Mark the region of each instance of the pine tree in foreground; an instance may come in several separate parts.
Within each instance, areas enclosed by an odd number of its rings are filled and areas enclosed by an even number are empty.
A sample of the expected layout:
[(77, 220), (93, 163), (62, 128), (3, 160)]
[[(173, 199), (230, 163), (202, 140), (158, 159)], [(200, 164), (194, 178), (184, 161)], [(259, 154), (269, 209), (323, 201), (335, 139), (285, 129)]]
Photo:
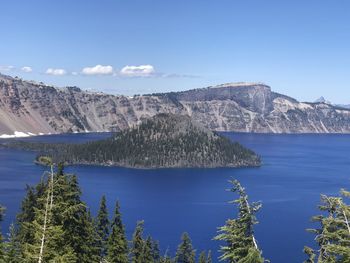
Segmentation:
[(210, 251), (209, 249), (207, 257), (207, 261), (205, 262), (209, 263), (213, 263), (212, 262), (211, 249)]
[(20, 263), (24, 261), (24, 260), (20, 255), (20, 244), (17, 238), (17, 235), (16, 230), (13, 224), (11, 224), (10, 227), (7, 241), (5, 244), (5, 249), (4, 262), (9, 263)]
[(44, 176), (36, 187), (31, 187), (27, 186), (26, 189), (27, 194), (26, 195), (22, 202), (21, 208), (21, 212), (16, 217), (17, 220), (15, 225), (11, 225), (10, 229), (10, 233), (9, 240), (6, 245), (6, 252), (7, 262), (15, 263), (16, 262), (25, 262), (24, 253), (25, 249), (27, 249), (28, 244), (33, 244), (35, 241), (35, 233), (31, 227), (36, 215), (35, 213), (35, 209), (38, 209), (41, 204), (39, 204), (38, 200), (43, 197), (45, 193), (46, 184)]
[(153, 256), (154, 263), (159, 263), (161, 259), (160, 254), (159, 242), (154, 240), (153, 239), (152, 246), (152, 258)]
[(27, 187), (27, 195), (22, 203), (21, 213), (17, 217), (16, 227), (10, 228), (10, 235), (6, 245), (6, 255), (8, 263), (27, 262), (59, 262), (97, 263), (100, 259), (96, 249), (96, 232), (92, 220), (87, 211), (86, 205), (80, 199), (81, 192), (75, 176), (64, 174), (63, 167), (60, 167), (55, 175), (52, 170), (48, 177), (44, 176), (39, 184), (35, 187)]
[(207, 256), (206, 253), (207, 252), (203, 251), (201, 252), (199, 256), (198, 263), (212, 263), (211, 252), (209, 249)]
[(304, 248), (304, 252), (308, 255), (308, 259), (304, 262), (309, 263), (329, 263), (327, 262), (336, 263), (343, 263), (350, 262), (350, 205), (343, 200), (350, 197), (350, 192), (343, 190), (341, 190), (339, 197), (332, 197), (324, 195), (321, 195), (321, 204), (318, 208), (324, 213), (313, 217), (311, 221), (319, 223), (320, 228), (314, 229), (308, 229), (308, 231), (316, 235), (315, 239), (318, 246), (317, 250), (307, 247)]
[(195, 263), (195, 250), (193, 249), (192, 242), (187, 232), (183, 233), (181, 238), (182, 242), (181, 243), (178, 247), (175, 258), (175, 262), (178, 263)]
[(205, 251), (202, 251), (200, 254), (198, 263), (206, 263), (206, 255)]
[(220, 256), (220, 260), (227, 261), (231, 263), (262, 263), (264, 260), (258, 247), (254, 234), (254, 225), (258, 223), (255, 216), (256, 212), (260, 209), (261, 205), (260, 203), (249, 203), (247, 194), (244, 189), (237, 180), (234, 180), (229, 182), (233, 185), (230, 191), (239, 194), (239, 198), (231, 202), (238, 205), (238, 217), (234, 219), (228, 219), (225, 225), (219, 228), (219, 234), (213, 239), (227, 242), (225, 246), (221, 246), (222, 255)]
[(109, 233), (109, 225), (108, 212), (106, 202), (106, 198), (104, 195), (101, 200), (100, 205), (99, 211), (96, 220), (96, 228), (98, 235), (98, 248), (100, 251), (100, 256), (102, 260), (106, 255), (107, 249), (107, 244)]
[(142, 256), (142, 263), (154, 263), (154, 260), (152, 254), (152, 242), (153, 244), (151, 237), (148, 236), (146, 240), (144, 242)]
[(100, 259), (98, 250), (96, 247), (96, 236), (93, 221), (87, 210), (86, 204), (81, 201), (81, 192), (76, 175), (64, 175), (63, 171), (63, 167), (60, 167), (57, 172), (56, 189), (57, 192), (55, 193), (56, 199), (64, 204), (55, 216), (57, 223), (64, 226), (66, 243), (70, 243), (80, 263), (97, 263)]
[(111, 233), (108, 240), (107, 253), (107, 261), (110, 263), (127, 263), (128, 261), (128, 244), (125, 233), (124, 226), (122, 222), (119, 202), (116, 203), (114, 218), (111, 225)]
[(34, 209), (34, 220), (25, 224), (27, 231), (31, 232), (30, 235), (33, 239), (22, 245), (24, 262), (32, 263), (41, 262), (60, 262), (75, 263), (77, 260), (76, 255), (71, 245), (65, 241), (65, 230), (54, 215), (61, 214), (63, 203), (55, 198), (53, 189), (56, 187), (60, 188), (59, 184), (56, 184), (56, 178), (50, 176), (46, 182), (46, 186), (44, 190), (44, 194), (37, 200), (36, 199), (37, 205)]
[(21, 241), (21, 245), (25, 243), (33, 243), (34, 241), (33, 231), (28, 227), (30, 223), (34, 221), (35, 213), (34, 209), (39, 207), (38, 200), (44, 195), (45, 187), (45, 182), (43, 177), (36, 187), (31, 187), (27, 185), (26, 188), (26, 195), (22, 202), (21, 207), (21, 212), (17, 215), (16, 230), (16, 238)]
[(100, 261), (100, 251), (97, 245), (97, 241), (99, 240), (98, 232), (97, 234), (96, 230), (93, 218), (92, 218), (90, 210), (87, 211), (86, 222), (86, 231), (85, 233), (88, 238), (86, 244), (86, 249), (90, 252), (86, 255), (86, 259), (87, 259), (86, 263), (89, 262), (99, 263)]
[(168, 252), (168, 248), (165, 252), (165, 254), (160, 258), (160, 262), (163, 263), (172, 263), (175, 261), (169, 256)]
[(131, 257), (132, 255), (131, 262), (134, 263), (142, 263), (144, 248), (144, 241), (142, 236), (143, 234), (144, 226), (143, 228), (144, 222), (145, 221), (138, 221), (133, 236), (132, 240)]

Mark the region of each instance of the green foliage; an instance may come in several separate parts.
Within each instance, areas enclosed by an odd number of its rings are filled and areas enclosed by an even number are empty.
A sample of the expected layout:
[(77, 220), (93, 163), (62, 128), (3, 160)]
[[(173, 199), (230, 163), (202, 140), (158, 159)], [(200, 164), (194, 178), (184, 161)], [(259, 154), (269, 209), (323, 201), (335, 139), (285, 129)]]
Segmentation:
[(152, 253), (152, 247), (153, 243), (151, 237), (146, 237), (148, 238), (144, 241), (142, 255), (142, 262), (145, 263), (153, 263), (154, 261)]
[(99, 211), (96, 220), (96, 228), (98, 235), (98, 247), (100, 251), (100, 257), (103, 258), (106, 256), (107, 248), (107, 244), (109, 233), (109, 225), (108, 212), (106, 202), (106, 198), (104, 195), (101, 200), (100, 205)]
[(76, 176), (64, 174), (62, 165), (58, 170), (56, 174), (48, 174), (48, 177), (44, 176), (40, 182), (36, 187), (27, 187), (27, 194), (22, 203), (21, 211), (17, 217), (16, 227), (10, 228), (10, 235), (6, 247), (7, 262), (38, 262), (39, 254), (42, 254), (42, 262), (77, 262), (82, 263), (99, 262), (99, 258), (95, 246), (96, 236), (94, 226), (92, 220), (87, 211), (86, 205), (80, 199), (81, 194)]
[(168, 249), (166, 250), (164, 255), (160, 257), (160, 263), (174, 263), (174, 260), (170, 257), (168, 253)]
[(161, 259), (160, 257), (160, 253), (159, 242), (154, 240), (153, 239), (152, 246), (152, 255), (154, 262), (155, 263), (159, 263)]
[(86, 255), (83, 255), (86, 260), (85, 262), (100, 262), (100, 251), (97, 245), (98, 236), (93, 219), (92, 219), (90, 211), (88, 211), (86, 219), (86, 229), (84, 233), (86, 234), (87, 238), (85, 243), (87, 251)]
[(305, 246), (303, 250), (303, 251), (308, 257), (309, 258), (305, 261), (303, 262), (306, 263), (315, 263), (315, 257), (316, 259), (315, 251), (309, 247)]
[(40, 164), (45, 166), (49, 166), (49, 168), (52, 164), (52, 158), (47, 156), (39, 156), (36, 160), (36, 162)]
[(232, 202), (238, 205), (239, 212), (238, 213), (238, 217), (234, 219), (228, 219), (225, 225), (219, 228), (219, 234), (213, 239), (218, 240), (225, 241), (226, 245), (221, 247), (222, 254), (220, 258), (222, 260), (226, 260), (229, 262), (264, 262), (254, 236), (254, 225), (258, 223), (254, 214), (261, 208), (261, 203), (254, 203), (250, 204), (248, 201), (248, 197), (244, 189), (237, 180), (231, 181), (232, 185), (231, 192), (237, 192), (240, 197)]
[(318, 223), (320, 227), (315, 229), (308, 229), (308, 231), (316, 235), (315, 239), (318, 246), (318, 250), (314, 250), (308, 247), (304, 247), (304, 251), (307, 255), (309, 259), (304, 262), (314, 263), (312, 262), (323, 263), (330, 262), (334, 263), (343, 262), (350, 262), (350, 206), (343, 200), (350, 197), (350, 192), (341, 189), (340, 197), (336, 197), (321, 195), (321, 205), (319, 205), (319, 209), (324, 213), (313, 217), (312, 221)]
[(200, 254), (199, 258), (198, 263), (206, 263), (206, 255), (205, 251), (202, 251)]
[(208, 254), (207, 256), (205, 251), (202, 251), (199, 256), (198, 263), (212, 263), (211, 252), (209, 249)]
[(128, 261), (128, 246), (127, 239), (126, 239), (124, 226), (122, 223), (120, 208), (119, 202), (117, 202), (115, 208), (114, 218), (111, 225), (111, 233), (108, 240), (107, 259), (108, 263), (127, 263)]
[(176, 254), (175, 261), (177, 263), (195, 263), (195, 250), (193, 249), (192, 242), (187, 232), (183, 233), (181, 238), (182, 242), (181, 243), (178, 247)]
[[(12, 260), (23, 262), (25, 261), (24, 252), (26, 244), (33, 244), (35, 241), (35, 233), (31, 227), (31, 223), (34, 222), (36, 214), (35, 211), (42, 205), (39, 202), (39, 198), (41, 199), (45, 192), (46, 184), (44, 179), (42, 178), (38, 185), (36, 187), (32, 187), (26, 186), (26, 191), (27, 193), (22, 202), (21, 208), (21, 212), (17, 216), (17, 221), (15, 226), (12, 226), (13, 229), (10, 229), (10, 233), (11, 237), (10, 241), (7, 245), (12, 247), (16, 247), (16, 256)], [(13, 251), (10, 247), (9, 249)]]
[(21, 212), (17, 216), (17, 224), (19, 229), (17, 234), (19, 239), (23, 243), (29, 243), (33, 242), (34, 237), (33, 232), (28, 226), (29, 223), (34, 221), (35, 215), (34, 209), (39, 206), (37, 199), (43, 195), (45, 186), (43, 180), (34, 188), (27, 185), (26, 190), (27, 193), (25, 197), (22, 202), (21, 208)]
[(11, 224), (9, 231), (7, 243), (6, 241), (5, 246), (4, 262), (9, 263), (20, 263), (24, 261), (24, 260), (21, 255), (20, 246), (20, 244), (18, 240), (16, 230), (13, 224)]
[(132, 255), (131, 262), (134, 263), (143, 263), (142, 260), (144, 256), (143, 254), (144, 252), (144, 241), (142, 236), (143, 234), (144, 226), (143, 228), (144, 222), (145, 221), (138, 221), (133, 236), (132, 240), (131, 257)]
[(63, 225), (65, 229), (65, 239), (67, 243), (71, 245), (81, 263), (95, 262), (99, 262), (98, 251), (95, 246), (96, 238), (93, 221), (87, 210), (86, 204), (80, 200), (81, 192), (77, 181), (77, 177), (73, 175), (63, 175), (63, 171), (59, 167), (56, 182), (56, 186), (54, 194), (56, 197), (56, 202), (62, 203), (61, 209), (57, 210), (57, 214), (55, 216), (57, 223)]
[[(45, 262), (76, 262), (77, 258), (71, 244), (67, 243), (65, 237), (65, 230), (62, 225), (58, 221), (61, 214), (63, 203), (58, 200), (59, 196), (53, 195), (53, 199), (55, 199), (51, 207), (50, 202), (53, 192), (52, 191), (52, 184), (60, 183), (56, 180), (59, 178), (55, 178), (55, 182), (50, 179), (47, 181), (43, 196), (39, 197), (37, 200), (37, 205), (34, 209), (34, 216), (33, 221), (25, 223), (26, 229), (31, 233), (32, 241), (22, 244), (23, 249), (22, 253), (23, 253), (24, 262), (37, 262), (40, 254), (42, 255), (42, 261)], [(60, 186), (55, 185), (58, 189)]]
[(166, 257), (161, 258), (161, 263), (173, 263), (174, 261), (168, 256), (164, 256)]
[(57, 144), (18, 142), (10, 144), (9, 146), (39, 151), (38, 160), (47, 156), (51, 156), (55, 163), (64, 162), (68, 164), (79, 164), (114, 165), (132, 167), (220, 167), (253, 166), (260, 165), (260, 158), (253, 152), (219, 134), (211, 132), (195, 123), (187, 116), (182, 116), (167, 114), (159, 114), (153, 118), (146, 120), (138, 126), (119, 132), (113, 137), (108, 139), (80, 144)]

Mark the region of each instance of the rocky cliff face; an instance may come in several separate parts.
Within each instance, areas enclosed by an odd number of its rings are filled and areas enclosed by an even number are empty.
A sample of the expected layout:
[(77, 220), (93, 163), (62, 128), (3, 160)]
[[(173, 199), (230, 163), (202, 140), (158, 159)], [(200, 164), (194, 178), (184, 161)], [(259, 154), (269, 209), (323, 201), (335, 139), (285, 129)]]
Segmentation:
[(130, 97), (109, 95), (100, 93), (85, 92), (76, 87), (69, 87), (61, 89), (39, 83), (29, 82), (7, 76), (0, 75), (0, 134), (12, 134), (16, 131), (35, 134), (44, 133), (53, 133), (95, 131), (112, 131), (121, 130), (136, 124), (142, 120), (160, 113), (170, 113), (188, 115), (211, 130), (224, 131), (271, 133), (350, 133), (350, 110), (323, 103), (304, 103), (283, 95), (271, 91), (269, 86), (257, 83), (233, 83), (200, 89), (178, 92), (164, 93)]

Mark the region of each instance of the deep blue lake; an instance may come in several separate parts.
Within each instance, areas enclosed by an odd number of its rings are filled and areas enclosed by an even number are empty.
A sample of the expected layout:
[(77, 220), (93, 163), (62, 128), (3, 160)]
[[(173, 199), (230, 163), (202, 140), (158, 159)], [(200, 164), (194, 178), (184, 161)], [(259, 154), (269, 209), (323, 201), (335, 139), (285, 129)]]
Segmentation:
[[(232, 178), (238, 179), (248, 192), (251, 201), (262, 201), (263, 207), (257, 216), (260, 224), (256, 226), (256, 236), (265, 257), (276, 263), (289, 263), (302, 262), (305, 258), (302, 251), (304, 245), (313, 245), (313, 236), (304, 230), (315, 225), (309, 222), (311, 216), (318, 213), (317, 209), (320, 193), (337, 194), (340, 188), (350, 189), (350, 135), (300, 135), (246, 134), (224, 133), (229, 137), (254, 150), (262, 156), (263, 164), (261, 168), (221, 169), (175, 169), (141, 170), (110, 167), (82, 166), (69, 167), (65, 170), (77, 174), (83, 193), (83, 198), (96, 214), (101, 196), (106, 195), (110, 211), (112, 212), (117, 198), (121, 203), (121, 209), (129, 238), (131, 236), (137, 220), (145, 219), (145, 232), (159, 240), (163, 252), (168, 248), (173, 254), (179, 242), (181, 233), (187, 231), (190, 235), (197, 251), (212, 249), (214, 257), (218, 256), (219, 243), (212, 240), (218, 226), (222, 226), (227, 218), (235, 216), (235, 209), (228, 201), (236, 198), (236, 196), (224, 190), (230, 186), (227, 181)], [(2, 232), (6, 233), (9, 225), (14, 219), (25, 193), (24, 189), (26, 184), (36, 184), (44, 171), (42, 167), (33, 164), (34, 153), (16, 150), (0, 149), (0, 203), (7, 207), (5, 220), (2, 224)], [(28, 140), (50, 141), (81, 142), (103, 138), (110, 134), (71, 134), (34, 137)]]

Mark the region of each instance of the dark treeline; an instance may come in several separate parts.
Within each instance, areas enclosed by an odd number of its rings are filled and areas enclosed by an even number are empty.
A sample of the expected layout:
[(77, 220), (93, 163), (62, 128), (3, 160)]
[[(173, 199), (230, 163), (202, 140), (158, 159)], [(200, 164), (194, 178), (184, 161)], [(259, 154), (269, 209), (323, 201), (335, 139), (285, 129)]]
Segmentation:
[(18, 147), (24, 149), (39, 151), (38, 162), (41, 156), (48, 156), (56, 162), (63, 162), (66, 164), (79, 164), (112, 165), (131, 167), (155, 168), (164, 167), (218, 167), (253, 166), (260, 165), (260, 158), (252, 151), (244, 147), (238, 143), (234, 143), (224, 136), (214, 133), (196, 124), (187, 116), (182, 116), (167, 114), (159, 114), (152, 118), (144, 121), (139, 125), (130, 129), (118, 132), (116, 135), (108, 139), (80, 144), (60, 144), (38, 143), (20, 142), (12, 143), (10, 147)]
[[(0, 263), (43, 263), (47, 262), (64, 263), (86, 263), (90, 262), (119, 263), (205, 263), (218, 262), (216, 258), (212, 258), (210, 251), (203, 251), (199, 253), (193, 246), (188, 233), (183, 233), (175, 254), (161, 253), (161, 245), (150, 236), (144, 236), (144, 222), (138, 220), (131, 240), (127, 239), (120, 209), (120, 203), (116, 201), (113, 215), (108, 214), (106, 197), (102, 196), (99, 210), (96, 217), (92, 217), (88, 207), (81, 199), (81, 193), (76, 176), (64, 173), (63, 165), (59, 165), (54, 172), (52, 164), (51, 171), (45, 173), (39, 183), (35, 186), (28, 186), (26, 195), (22, 202), (20, 213), (4, 238), (0, 233)], [(346, 204), (345, 199), (350, 197), (350, 193), (342, 189), (339, 197), (333, 197), (322, 195), (320, 209), (322, 213), (312, 219), (318, 223), (318, 228), (307, 230), (315, 234), (316, 243), (313, 248), (305, 247), (304, 251), (308, 258), (305, 263), (325, 263), (350, 262), (350, 205)], [(212, 239), (222, 242), (220, 260), (232, 263), (258, 263), (269, 262), (262, 256), (262, 250), (254, 234), (254, 225), (258, 223), (255, 215), (261, 207), (261, 203), (250, 203), (245, 190), (237, 180), (230, 182), (232, 186), (231, 191), (239, 196), (232, 203), (237, 204), (238, 212), (235, 217), (226, 221), (225, 225), (219, 228), (217, 236)], [(0, 207), (0, 222), (3, 218), (4, 208)]]

